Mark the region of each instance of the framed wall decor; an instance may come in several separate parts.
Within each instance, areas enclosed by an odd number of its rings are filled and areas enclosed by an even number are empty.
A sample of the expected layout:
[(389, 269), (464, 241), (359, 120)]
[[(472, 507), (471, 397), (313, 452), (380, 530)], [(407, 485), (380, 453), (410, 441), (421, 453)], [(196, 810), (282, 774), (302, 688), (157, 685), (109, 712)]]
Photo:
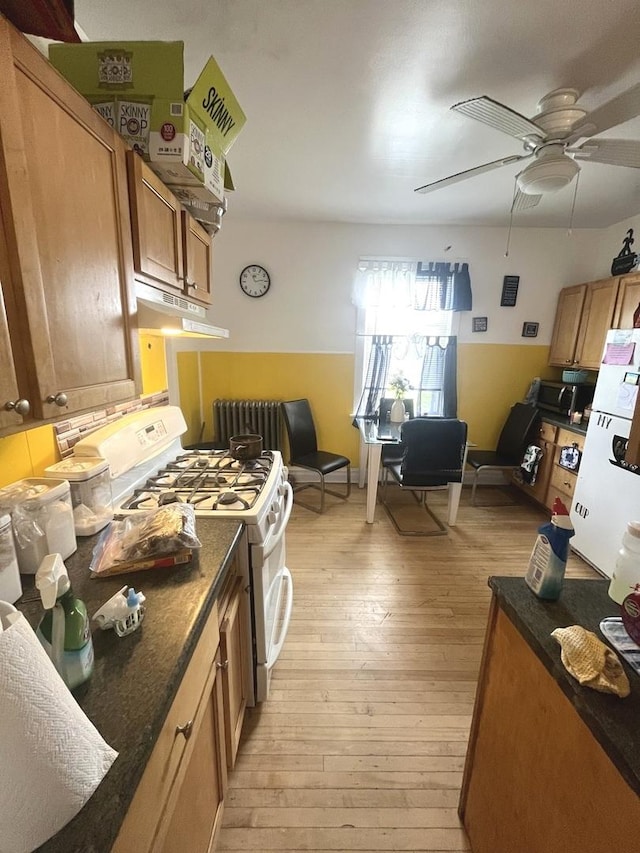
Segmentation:
[(485, 317), (472, 317), (472, 332), (486, 332), (488, 327), (488, 319), (485, 315)]
[(516, 305), (519, 282), (519, 276), (515, 275), (507, 275), (503, 277), (503, 282), (500, 306), (507, 307), (513, 307)]
[(538, 333), (539, 326), (539, 322), (523, 322), (522, 335), (524, 337), (536, 337)]

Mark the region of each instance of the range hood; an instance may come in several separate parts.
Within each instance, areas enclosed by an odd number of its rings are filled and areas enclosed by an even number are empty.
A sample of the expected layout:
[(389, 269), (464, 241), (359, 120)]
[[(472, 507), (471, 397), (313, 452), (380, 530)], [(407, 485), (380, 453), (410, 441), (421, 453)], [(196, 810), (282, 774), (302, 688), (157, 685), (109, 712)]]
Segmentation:
[(135, 287), (139, 330), (168, 335), (196, 337), (229, 338), (229, 330), (209, 324), (206, 320), (206, 312), (203, 307), (184, 298), (167, 293), (136, 280)]

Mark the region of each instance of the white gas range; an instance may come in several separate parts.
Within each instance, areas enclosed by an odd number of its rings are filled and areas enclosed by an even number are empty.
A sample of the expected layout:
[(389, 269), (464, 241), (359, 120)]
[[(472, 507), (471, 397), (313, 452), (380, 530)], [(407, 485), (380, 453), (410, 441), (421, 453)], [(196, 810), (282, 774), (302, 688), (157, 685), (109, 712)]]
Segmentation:
[(235, 518), (244, 522), (245, 528), (239, 561), (251, 591), (252, 645), (254, 656), (254, 690), (256, 702), (267, 700), (271, 672), (283, 645), (291, 614), (293, 591), (291, 574), (286, 565), (285, 531), (293, 505), (293, 493), (279, 452), (268, 450), (255, 459), (243, 462), (234, 459), (227, 450), (188, 450), (183, 448), (180, 439), (187, 427), (181, 410), (173, 405), (132, 413), (92, 433), (74, 446), (74, 456), (100, 456), (109, 462), (115, 513), (125, 515), (156, 508), (169, 502), (182, 501), (193, 505), (197, 516)]

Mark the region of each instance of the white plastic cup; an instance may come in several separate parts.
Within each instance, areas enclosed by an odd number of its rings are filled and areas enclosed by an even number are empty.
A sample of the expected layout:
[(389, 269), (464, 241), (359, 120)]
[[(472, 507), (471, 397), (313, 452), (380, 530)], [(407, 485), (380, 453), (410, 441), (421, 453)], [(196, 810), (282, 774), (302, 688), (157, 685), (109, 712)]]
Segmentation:
[(633, 590), (636, 584), (640, 584), (640, 521), (633, 521), (628, 523), (627, 528), (622, 538), (622, 545), (619, 552), (608, 591), (609, 595), (616, 603), (621, 604), (624, 600)]

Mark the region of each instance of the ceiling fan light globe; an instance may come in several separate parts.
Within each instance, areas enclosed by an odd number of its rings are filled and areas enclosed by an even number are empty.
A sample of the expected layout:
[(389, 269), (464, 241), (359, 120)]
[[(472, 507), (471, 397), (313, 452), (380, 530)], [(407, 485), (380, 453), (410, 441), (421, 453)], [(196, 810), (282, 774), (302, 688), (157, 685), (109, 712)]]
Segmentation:
[(547, 159), (541, 158), (524, 169), (517, 177), (517, 185), (521, 192), (531, 195), (541, 195), (561, 190), (569, 184), (581, 169), (574, 160), (566, 156), (560, 158)]

